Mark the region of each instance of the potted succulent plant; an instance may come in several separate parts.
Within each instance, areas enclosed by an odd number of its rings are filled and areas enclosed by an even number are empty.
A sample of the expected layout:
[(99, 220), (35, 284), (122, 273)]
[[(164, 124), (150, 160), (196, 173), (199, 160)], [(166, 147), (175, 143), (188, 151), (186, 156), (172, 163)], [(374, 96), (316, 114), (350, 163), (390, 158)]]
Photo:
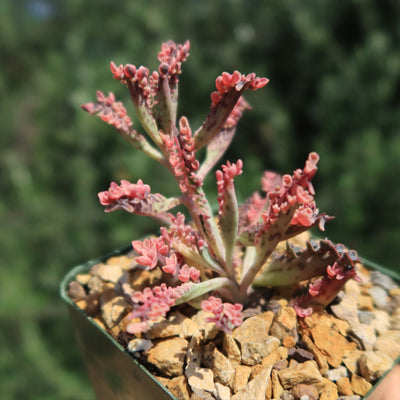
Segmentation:
[[(301, 398), (335, 398), (339, 395), (364, 396), (392, 365), (395, 357), (387, 354), (387, 343), (395, 343), (400, 332), (387, 311), (386, 325), (363, 330), (367, 316), (360, 322), (357, 306), (364, 301), (362, 310), (372, 313), (371, 319), (378, 319), (372, 295), (367, 299), (371, 283), (370, 271), (364, 268), (356, 252), (327, 239), (313, 240), (306, 234), (313, 226), (322, 230), (331, 218), (316, 208), (312, 180), (317, 170), (318, 154), (310, 153), (303, 168), (282, 176), (266, 171), (261, 180), (262, 192), (253, 194), (242, 206), (237, 203), (234, 181), (243, 171), (243, 161), (226, 162), (215, 173), (217, 190), (218, 210), (214, 213), (203, 189), (203, 181), (220, 159), (230, 144), (243, 111), (250, 108), (242, 96), (244, 91), (261, 89), (269, 80), (238, 72), (224, 73), (216, 79), (216, 90), (211, 95), (210, 111), (201, 127), (193, 132), (186, 117), (177, 118), (178, 83), (182, 65), (189, 53), (189, 41), (179, 46), (170, 40), (161, 46), (158, 71), (152, 72), (142, 66), (110, 64), (113, 77), (127, 87), (144, 135), (136, 130), (123, 104), (113, 96), (97, 92), (97, 101), (83, 105), (83, 109), (110, 124), (134, 147), (167, 168), (176, 181), (179, 194), (175, 197), (166, 197), (159, 193), (153, 193), (149, 185), (139, 179), (135, 184), (123, 179), (120, 184), (112, 182), (108, 190), (99, 193), (99, 199), (107, 213), (120, 209), (137, 215), (153, 217), (161, 222), (160, 233), (142, 240), (133, 240), (130, 247), (76, 268), (64, 280), (61, 290), (63, 296), (69, 303), (98, 399), (166, 398), (190, 399)], [(400, 295), (398, 286), (391, 279), (386, 295), (394, 313)], [(376, 346), (379, 332), (389, 335)], [(343, 301), (331, 305), (341, 292)], [(204, 156), (201, 163), (197, 156), (202, 148)], [(362, 280), (366, 283), (364, 290), (357, 284)], [(171, 211), (181, 205), (177, 214)]]

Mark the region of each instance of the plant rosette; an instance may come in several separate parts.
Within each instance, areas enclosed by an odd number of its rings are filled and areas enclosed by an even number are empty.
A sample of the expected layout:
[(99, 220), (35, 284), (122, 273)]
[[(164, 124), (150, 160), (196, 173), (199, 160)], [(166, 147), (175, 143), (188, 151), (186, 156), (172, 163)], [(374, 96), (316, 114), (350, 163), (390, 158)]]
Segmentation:
[[(168, 170), (176, 181), (179, 193), (175, 198), (152, 192), (150, 186), (139, 179), (135, 184), (123, 179), (119, 185), (113, 181), (108, 190), (99, 193), (99, 199), (106, 212), (121, 210), (138, 215), (156, 218), (162, 225), (159, 235), (132, 241), (132, 247), (122, 254), (104, 258), (68, 276), (61, 291), (72, 300), (71, 311), (79, 309), (129, 353), (139, 369), (128, 377), (136, 386), (125, 396), (145, 398), (151, 394), (139, 391), (138, 381), (149, 381), (149, 371), (162, 385), (158, 397), (185, 399), (321, 399), (341, 398), (356, 399), (366, 395), (391, 367), (400, 353), (400, 288), (389, 275), (365, 268), (356, 252), (327, 239), (311, 240), (309, 230), (315, 227), (323, 231), (325, 222), (333, 218), (319, 212), (315, 204), (312, 180), (317, 171), (318, 153), (310, 153), (303, 168), (282, 176), (268, 170), (261, 178), (261, 192), (254, 193), (242, 206), (237, 203), (234, 181), (243, 171), (243, 161), (227, 162), (215, 172), (218, 208), (215, 212), (203, 189), (204, 179), (216, 165), (230, 144), (242, 113), (250, 107), (243, 97), (243, 91), (260, 89), (268, 83), (268, 79), (238, 72), (224, 73), (216, 79), (216, 90), (211, 95), (210, 111), (201, 127), (193, 133), (187, 117), (177, 118), (178, 83), (183, 63), (189, 55), (189, 41), (180, 46), (170, 41), (162, 45), (158, 58), (160, 62), (158, 70), (151, 73), (143, 66), (110, 64), (113, 77), (127, 87), (143, 134), (136, 130), (123, 104), (111, 93), (107, 96), (97, 91), (97, 102), (85, 104), (82, 108), (114, 126), (124, 139)], [(89, 368), (98, 398), (120, 398), (124, 372), (115, 375), (110, 385), (104, 385), (105, 363), (97, 352), (86, 352)], [(92, 328), (90, 335), (81, 333), (79, 342), (92, 345), (91, 338), (96, 336)], [(176, 206), (184, 207), (185, 212), (171, 213)], [(77, 322), (83, 320), (74, 313)], [(129, 369), (124, 358), (124, 370)], [(99, 380), (99, 367), (103, 374)]]

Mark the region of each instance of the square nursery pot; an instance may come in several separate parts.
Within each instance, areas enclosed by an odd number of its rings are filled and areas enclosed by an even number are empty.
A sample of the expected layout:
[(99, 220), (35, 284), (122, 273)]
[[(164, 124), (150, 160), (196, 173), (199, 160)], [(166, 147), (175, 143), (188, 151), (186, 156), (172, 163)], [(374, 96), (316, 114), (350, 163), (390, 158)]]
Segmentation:
[[(153, 376), (151, 372), (142, 365), (110, 334), (99, 326), (96, 322), (81, 309), (75, 303), (68, 295), (69, 284), (74, 280), (77, 275), (87, 273), (93, 265), (104, 262), (111, 257), (127, 254), (133, 249), (130, 247), (118, 250), (104, 256), (75, 267), (65, 276), (60, 285), (60, 296), (67, 304), (75, 329), (77, 338), (90, 379), (98, 400), (145, 400), (149, 399), (166, 400), (178, 400), (172, 393)], [(376, 270), (391, 277), (396, 283), (400, 283), (400, 274), (367, 260), (362, 259), (364, 265), (370, 270)], [(375, 384), (364, 397), (364, 400), (371, 396), (374, 391), (390, 371), (389, 369)], [(400, 364), (399, 356), (392, 365)]]

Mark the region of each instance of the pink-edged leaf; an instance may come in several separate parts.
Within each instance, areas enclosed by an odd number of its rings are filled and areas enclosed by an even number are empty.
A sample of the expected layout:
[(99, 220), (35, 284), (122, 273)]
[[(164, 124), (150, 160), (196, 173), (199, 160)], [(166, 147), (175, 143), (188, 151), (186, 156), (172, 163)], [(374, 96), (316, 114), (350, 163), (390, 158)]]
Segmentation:
[(206, 156), (197, 175), (202, 179), (203, 179), (223, 155), (230, 144), (236, 131), (237, 124), (241, 117), (244, 110), (251, 108), (241, 95), (226, 122), (216, 136), (211, 140), (206, 149)]
[(290, 286), (303, 281), (311, 279), (313, 277), (324, 275), (328, 267), (332, 265), (342, 257), (342, 255), (331, 241), (327, 240), (320, 240), (319, 242), (313, 241), (306, 242), (306, 248), (302, 249), (298, 248), (293, 245), (288, 243), (285, 253), (275, 256), (255, 279), (254, 284), (258, 286)]
[(234, 107), (241, 95), (242, 91), (238, 91), (233, 88), (225, 94), (221, 100), (216, 106), (212, 108), (211, 112), (207, 115), (206, 120), (203, 124), (201, 128), (197, 131), (195, 135), (196, 145), (196, 151), (207, 145), (219, 132), (222, 128), (232, 111)]
[(223, 330), (226, 334), (231, 334), (234, 328), (239, 326), (242, 324), (243, 318), (242, 313), (243, 305), (239, 303), (232, 304), (230, 303), (223, 303), (221, 299), (210, 295), (209, 299), (202, 301), (201, 306), (203, 311), (214, 314), (214, 316), (206, 319), (207, 323), (208, 322), (214, 323), (219, 329)]
[(179, 205), (181, 200), (178, 198), (166, 198), (160, 194), (156, 193), (157, 194), (149, 194), (146, 199), (140, 200), (134, 200), (127, 198), (122, 198), (116, 201), (112, 204), (106, 207), (105, 212), (111, 212), (116, 210), (121, 209), (134, 214), (142, 216), (156, 216), (161, 214)]
[(294, 307), (297, 313), (300, 317), (307, 316), (311, 314), (315, 308), (319, 308), (328, 306), (333, 301), (349, 279), (355, 279), (356, 281), (360, 281), (355, 266), (356, 263), (360, 262), (354, 251), (345, 252), (341, 253), (339, 251), (340, 257), (333, 265), (327, 267), (325, 276), (314, 281), (310, 284), (306, 293), (303, 293), (290, 302), (290, 305)]
[(256, 77), (257, 76), (253, 73), (246, 76), (235, 70), (232, 74), (225, 72), (215, 80), (217, 90), (211, 94), (212, 105), (211, 110), (201, 128), (195, 133), (196, 145), (196, 151), (208, 144), (218, 133), (227, 122), (233, 111), (244, 90), (248, 89), (255, 90), (264, 86), (268, 83), (268, 79)]

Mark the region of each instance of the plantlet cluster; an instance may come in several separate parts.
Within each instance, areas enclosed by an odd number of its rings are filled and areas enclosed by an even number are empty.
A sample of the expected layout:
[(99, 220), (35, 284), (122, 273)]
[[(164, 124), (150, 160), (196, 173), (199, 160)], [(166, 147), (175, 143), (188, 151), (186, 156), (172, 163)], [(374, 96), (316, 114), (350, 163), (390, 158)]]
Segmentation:
[[(154, 217), (163, 223), (159, 236), (133, 241), (132, 246), (138, 255), (134, 260), (138, 265), (150, 269), (161, 268), (164, 282), (159, 285), (131, 293), (132, 304), (131, 323), (126, 329), (131, 333), (146, 331), (150, 322), (166, 315), (172, 306), (188, 302), (197, 302), (203, 310), (214, 314), (209, 320), (228, 333), (242, 322), (242, 310), (254, 285), (299, 287), (300, 282), (305, 289), (293, 297), (291, 303), (300, 317), (310, 315), (315, 307), (329, 305), (349, 278), (357, 278), (355, 265), (358, 261), (357, 254), (327, 240), (309, 241), (304, 249), (288, 244), (284, 254), (275, 251), (278, 244), (317, 226), (323, 231), (325, 222), (332, 218), (320, 212), (315, 204), (312, 180), (317, 170), (318, 154), (310, 153), (303, 168), (282, 176), (272, 172), (264, 172), (261, 184), (262, 192), (253, 194), (245, 203), (239, 206), (236, 197), (234, 181), (243, 171), (243, 162), (239, 160), (221, 165), (215, 173), (218, 197), (218, 211), (214, 213), (203, 189), (203, 181), (220, 159), (233, 139), (238, 122), (244, 110), (250, 108), (242, 96), (244, 91), (261, 89), (269, 80), (252, 74), (244, 75), (237, 71), (230, 73), (225, 72), (215, 80), (216, 89), (211, 95), (211, 106), (205, 122), (194, 132), (186, 116), (177, 117), (178, 85), (183, 63), (189, 55), (189, 41), (181, 45), (170, 41), (163, 44), (158, 55), (160, 64), (158, 70), (150, 73), (144, 66), (110, 64), (113, 77), (128, 88), (134, 109), (143, 129), (143, 134), (136, 130), (123, 104), (117, 101), (112, 93), (107, 96), (97, 91), (97, 102), (82, 105), (83, 109), (98, 116), (116, 129), (131, 145), (157, 161), (174, 176), (180, 193), (175, 197), (166, 197), (159, 193), (152, 193), (150, 186), (141, 180), (133, 184), (123, 179), (119, 185), (113, 181), (108, 190), (99, 193), (100, 202), (107, 213), (119, 209), (138, 215)], [(182, 213), (171, 214), (171, 209), (182, 204), (188, 212), (190, 220)], [(198, 159), (198, 151), (204, 148), (203, 159)]]

